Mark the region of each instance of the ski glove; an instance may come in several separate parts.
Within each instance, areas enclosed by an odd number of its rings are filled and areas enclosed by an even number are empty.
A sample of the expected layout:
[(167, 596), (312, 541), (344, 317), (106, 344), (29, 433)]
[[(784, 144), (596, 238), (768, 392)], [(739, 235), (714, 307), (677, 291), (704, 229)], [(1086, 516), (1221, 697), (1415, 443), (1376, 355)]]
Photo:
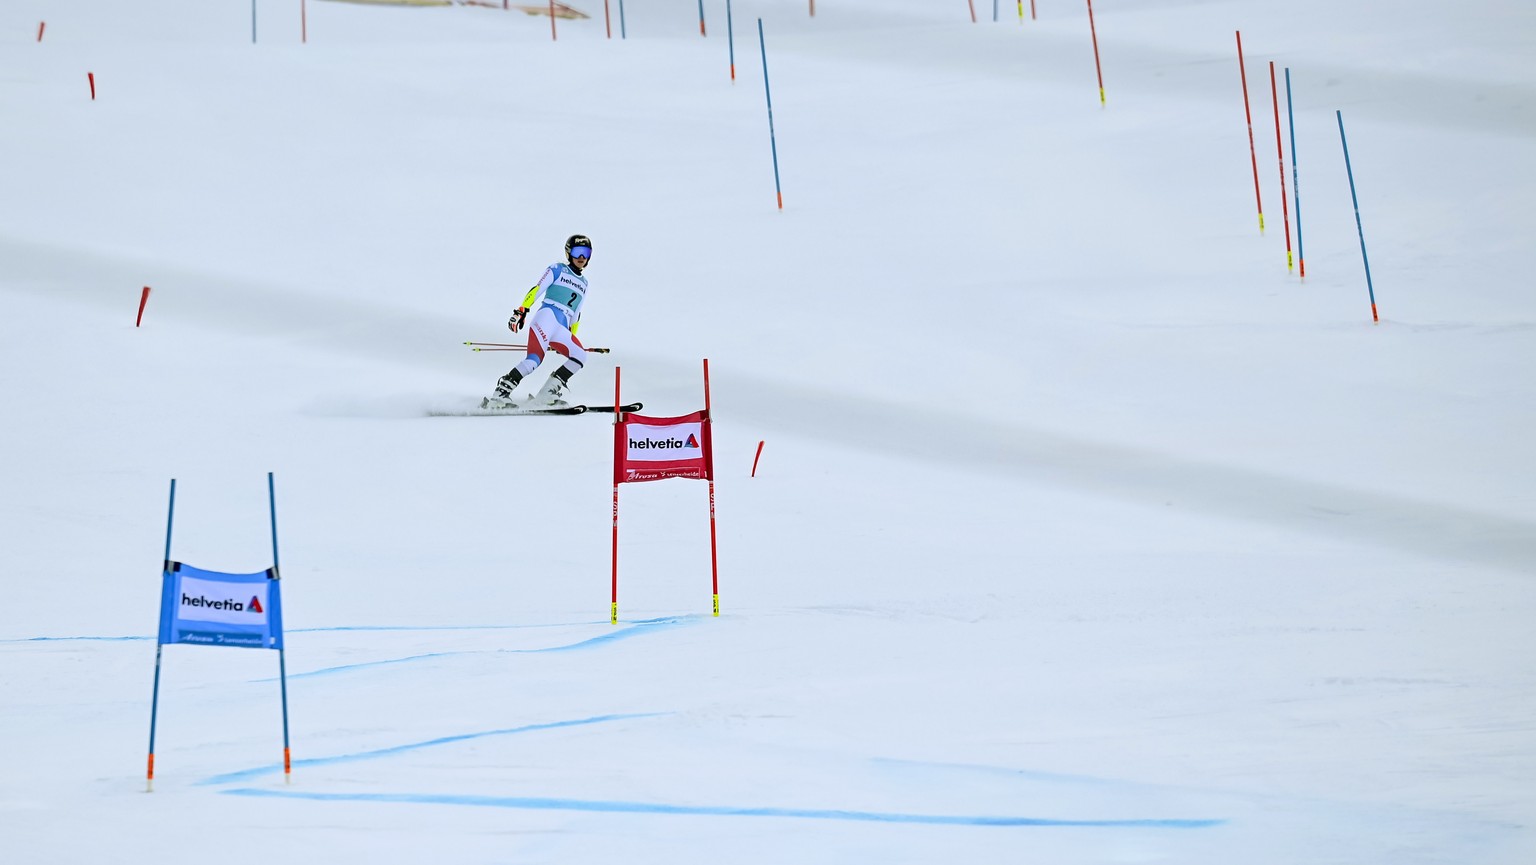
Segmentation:
[(519, 307), (508, 320), (508, 327), (511, 332), (516, 333), (523, 328), (528, 310), (523, 307)]

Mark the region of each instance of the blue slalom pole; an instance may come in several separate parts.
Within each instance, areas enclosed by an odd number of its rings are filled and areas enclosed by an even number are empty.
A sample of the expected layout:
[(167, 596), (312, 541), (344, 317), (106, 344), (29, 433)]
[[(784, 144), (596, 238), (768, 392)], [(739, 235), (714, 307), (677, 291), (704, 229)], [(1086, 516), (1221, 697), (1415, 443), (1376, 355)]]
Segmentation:
[(1295, 196), (1297, 247), (1300, 278), (1305, 279), (1304, 248), (1302, 240), (1302, 225), (1297, 157), (1294, 129), (1294, 119), (1289, 68), (1285, 67), (1285, 77), (1287, 97), (1287, 109), (1289, 132), (1292, 156), (1293, 180), (1294, 198)]
[(619, 5), (621, 28), (621, 39), (626, 39), (627, 37), (625, 23), (625, 16), (623, 0), (619, 0)]
[(782, 195), (779, 168), (777, 160), (776, 144), (771, 103), (771, 91), (769, 87), (769, 79), (762, 19), (758, 18), (757, 22), (759, 33), (764, 75), (765, 92), (770, 130), (770, 138), (773, 160), (775, 183), (779, 210), (783, 209)]
[(732, 9), (731, 0), (727, 0), (727, 12), (728, 40), (730, 64), (730, 74), (733, 84), (735, 80), (734, 47), (733, 36)]
[[(285, 782), (291, 782), (291, 759), (288, 702), (286, 690), (286, 670), (284, 648), (279, 647), (281, 701), (282, 705), (283, 737), (283, 760)], [(280, 565), (278, 558), (278, 546), (277, 525), (275, 513), (275, 494), (273, 473), (269, 471), (269, 503), (271, 518), (274, 570), (275, 579), (281, 579)]]
[[(160, 630), (157, 625), (157, 646), (152, 697), (152, 707), (147, 767), (147, 793), (153, 790), (154, 754), (157, 718), (159, 689), (163, 650), (163, 643), (160, 638)], [(170, 494), (167, 527), (167, 533), (162, 575), (169, 568), (174, 510), (176, 480), (172, 478), (170, 485)]]
[(705, 15), (703, 3), (703, 0), (699, 0), (698, 4), (699, 14), (699, 21), (701, 37), (706, 35), (705, 22)]
[(1335, 110), (1338, 122), (1354, 208), (1368, 288), (1374, 324), (1380, 322), (1376, 304), (1363, 231), (1359, 210), (1358, 199), (1354, 182), (1341, 110)]

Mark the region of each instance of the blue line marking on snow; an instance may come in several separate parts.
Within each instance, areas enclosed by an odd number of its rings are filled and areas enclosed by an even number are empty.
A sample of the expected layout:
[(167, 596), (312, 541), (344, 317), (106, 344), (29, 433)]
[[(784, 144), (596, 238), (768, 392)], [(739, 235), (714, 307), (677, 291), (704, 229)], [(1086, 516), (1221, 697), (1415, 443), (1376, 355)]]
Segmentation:
[(241, 796), (287, 798), (321, 801), (451, 805), (518, 809), (734, 817), (770, 817), (915, 824), (1000, 827), (1073, 827), (1194, 829), (1214, 827), (1225, 823), (1225, 819), (1057, 819), (1036, 817), (941, 815), (825, 809), (768, 807), (696, 806), (638, 802), (564, 799), (540, 797), (509, 797), (474, 795), (420, 794), (315, 793), (244, 788), (222, 791)]
[[(320, 766), (388, 757), (423, 749), (489, 737), (509, 735), (617, 721), (654, 717), (668, 713), (650, 713), (612, 714), (579, 719), (526, 725), (519, 727), (455, 735), (367, 751), (328, 757), (302, 759), (293, 761), (293, 767)], [(214, 776), (196, 783), (200, 786), (233, 783), (279, 772), (284, 768), (279, 764)]]
[[(466, 651), (456, 651), (452, 652), (438, 652), (367, 662), (330, 667), (298, 673), (290, 673), (287, 678), (291, 680), (320, 676), (369, 668), (469, 654), (481, 654), (480, 652)], [(252, 681), (263, 682), (277, 681), (278, 677), (269, 677)]]
[[(703, 617), (696, 615), (689, 615), (635, 621), (620, 630), (612, 631), (573, 643), (539, 648), (472, 650), (428, 653), (397, 658), (328, 667), (289, 675), (289, 680), (348, 672), (363, 669), (460, 655), (501, 653), (512, 654), (528, 654), (570, 651), (591, 648), (644, 634), (655, 633), (657, 629), (697, 623)], [(263, 682), (276, 681), (276, 676), (255, 681)], [(605, 621), (603, 627), (611, 627)]]
[[(372, 632), (512, 630), (596, 625), (609, 626), (608, 620), (593, 620), (584, 622), (566, 623), (543, 623), (500, 625), (449, 625), (427, 626), (400, 625), (366, 626), (340, 626), (286, 629), (284, 633)], [(0, 638), (0, 643), (92, 641), (139, 641), (156, 640), (156, 635), (105, 636), (95, 635), (71, 636), (43, 636), (12, 638)], [(623, 624), (639, 626), (672, 625), (690, 623), (690, 620), (701, 620), (701, 615), (689, 615), (630, 621)], [(571, 646), (558, 648), (573, 648), (582, 644)], [(552, 649), (523, 651), (548, 651)], [(616, 635), (608, 635), (609, 640)]]
[(0, 643), (12, 643), (55, 641), (61, 642), (70, 641), (142, 641), (155, 639), (155, 637), (146, 635), (147, 636), (81, 636), (65, 637), (49, 636), (3, 639)]
[(703, 620), (700, 615), (691, 615), (634, 621), (622, 630), (612, 631), (568, 645), (531, 649), (511, 649), (499, 650), (510, 653), (527, 653), (558, 652), (584, 649), (630, 638), (642, 634), (653, 633), (654, 629), (672, 627), (696, 623)]

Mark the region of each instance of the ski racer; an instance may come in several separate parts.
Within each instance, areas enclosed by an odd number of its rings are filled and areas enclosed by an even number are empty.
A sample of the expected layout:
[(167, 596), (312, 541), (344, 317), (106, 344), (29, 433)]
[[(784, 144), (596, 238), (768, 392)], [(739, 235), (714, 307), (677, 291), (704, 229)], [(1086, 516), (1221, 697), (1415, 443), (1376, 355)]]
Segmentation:
[(482, 400), (482, 408), (499, 408), (517, 406), (511, 395), (519, 384), (542, 363), (548, 351), (552, 350), (565, 358), (564, 363), (548, 377), (540, 391), (526, 404), (545, 406), (566, 406), (564, 396), (571, 377), (585, 365), (587, 353), (576, 335), (585, 305), (588, 282), (583, 273), (591, 258), (591, 239), (584, 235), (576, 234), (569, 237), (565, 244), (566, 261), (549, 265), (538, 283), (528, 293), (508, 321), (508, 328), (515, 334), (527, 328), (527, 354), (518, 365), (497, 380), (494, 395)]

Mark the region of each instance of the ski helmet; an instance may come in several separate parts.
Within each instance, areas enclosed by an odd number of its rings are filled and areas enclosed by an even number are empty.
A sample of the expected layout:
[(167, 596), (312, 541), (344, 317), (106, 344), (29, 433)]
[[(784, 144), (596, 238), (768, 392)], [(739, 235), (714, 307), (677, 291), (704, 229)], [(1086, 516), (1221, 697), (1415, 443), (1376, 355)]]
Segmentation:
[(569, 236), (565, 244), (565, 253), (568, 261), (571, 260), (571, 255), (573, 248), (580, 247), (585, 247), (591, 249), (592, 243), (589, 237), (579, 234)]

